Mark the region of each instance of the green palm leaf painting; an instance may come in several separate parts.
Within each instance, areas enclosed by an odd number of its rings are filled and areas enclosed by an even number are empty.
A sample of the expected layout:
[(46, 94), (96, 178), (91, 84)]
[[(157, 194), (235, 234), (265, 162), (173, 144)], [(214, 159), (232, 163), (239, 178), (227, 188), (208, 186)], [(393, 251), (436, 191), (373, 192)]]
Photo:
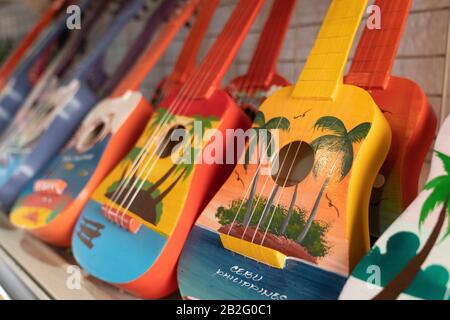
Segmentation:
[[(256, 115), (253, 128), (256, 132), (254, 139), (256, 139), (257, 148), (262, 148), (269, 156), (273, 150), (271, 150), (272, 142), (272, 135), (269, 130), (275, 130), (277, 129), (285, 132), (289, 131), (291, 125), (289, 119), (282, 117), (271, 118), (266, 122), (265, 116), (263, 112), (259, 111)], [(248, 205), (243, 220), (243, 224), (246, 225), (250, 222), (252, 211), (253, 202), (255, 197), (260, 173), (260, 165), (261, 157), (258, 156), (257, 168), (253, 179), (250, 194), (248, 200)], [(244, 170), (248, 169), (252, 151), (250, 147), (254, 144), (255, 141), (248, 141), (245, 157)], [(263, 134), (267, 136), (266, 141), (262, 141)], [(261, 154), (261, 150), (258, 153), (259, 156)], [(263, 143), (265, 145), (259, 145)]]
[(401, 293), (405, 292), (414, 282), (416, 278), (422, 271), (422, 266), (425, 262), (434, 248), (438, 243), (439, 237), (445, 225), (445, 221), (447, 221), (447, 229), (441, 241), (445, 240), (450, 234), (450, 223), (448, 222), (450, 217), (450, 157), (442, 152), (436, 151), (436, 155), (442, 162), (445, 174), (435, 178), (427, 183), (424, 190), (431, 191), (424, 203), (421, 210), (418, 225), (419, 223), (419, 232), (424, 224), (435, 210), (440, 210), (435, 223), (428, 238), (420, 250), (406, 265), (383, 289), (374, 299), (379, 300), (397, 299)]
[(328, 166), (330, 161), (329, 157), (322, 157), (317, 159), (313, 169), (313, 173), (316, 178), (321, 175), (325, 176), (325, 180), (319, 192), (310, 215), (304, 229), (298, 237), (297, 241), (301, 243), (304, 241), (315, 218), (322, 198), (328, 186), (335, 171), (339, 172), (339, 182), (343, 181), (350, 171), (353, 165), (354, 155), (353, 144), (361, 143), (367, 136), (371, 127), (371, 123), (361, 123), (349, 132), (341, 120), (332, 116), (327, 116), (318, 119), (314, 126), (314, 130), (327, 131), (334, 134), (325, 135), (318, 138), (311, 143), (312, 148), (316, 151), (316, 155), (319, 150), (323, 150), (332, 155), (331, 157), (341, 157), (336, 170), (335, 166), (328, 172), (323, 172)]

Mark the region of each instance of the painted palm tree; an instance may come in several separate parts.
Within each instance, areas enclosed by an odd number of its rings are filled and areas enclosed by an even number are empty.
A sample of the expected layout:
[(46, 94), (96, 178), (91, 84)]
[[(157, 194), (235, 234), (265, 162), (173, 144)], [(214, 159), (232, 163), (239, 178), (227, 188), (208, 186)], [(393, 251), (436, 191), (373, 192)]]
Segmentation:
[[(353, 144), (361, 143), (365, 139), (369, 132), (371, 127), (371, 123), (361, 123), (350, 131), (347, 130), (344, 123), (338, 118), (331, 116), (321, 117), (315, 124), (314, 130), (328, 131), (334, 133), (319, 137), (310, 144), (316, 153), (320, 150), (326, 151), (327, 158), (323, 157), (317, 160), (313, 170), (313, 174), (315, 178), (322, 176), (325, 168), (329, 163), (330, 158), (336, 162), (331, 169), (325, 174), (326, 178), (320, 190), (304, 228), (297, 239), (297, 243), (302, 243), (307, 235), (318, 210), (320, 202), (337, 168), (339, 172), (339, 181), (343, 181), (350, 171), (354, 160), (354, 155)], [(340, 161), (333, 159), (338, 159), (339, 157)]]
[[(245, 213), (243, 222), (244, 226), (248, 225), (250, 221), (254, 199), (255, 198), (260, 172), (260, 168), (263, 152), (270, 155), (272, 151), (270, 147), (272, 140), (272, 136), (269, 131), (277, 129), (285, 132), (290, 129), (290, 121), (284, 117), (276, 117), (266, 121), (264, 113), (258, 112), (255, 118), (253, 129), (255, 132), (255, 136), (247, 145), (244, 168), (247, 173), (253, 147), (256, 144), (258, 152), (257, 168), (252, 182), (251, 189), (247, 204), (247, 208)], [(267, 138), (265, 142), (262, 138), (264, 134)], [(266, 145), (261, 146), (262, 142)]]
[[(431, 233), (423, 247), (417, 254), (403, 269), (395, 278), (394, 277), (373, 300), (394, 300), (412, 284), (417, 274), (421, 271), (421, 267), (428, 257), (437, 242), (446, 220), (449, 221), (450, 217), (450, 157), (440, 152), (436, 152), (437, 156), (442, 160), (446, 174), (438, 177), (429, 182), (425, 187), (425, 190), (433, 190), (422, 207), (419, 223), (419, 231), (432, 212), (438, 207), (442, 205), (437, 221), (434, 226)], [(444, 235), (442, 240), (446, 239), (450, 234), (450, 223), (447, 221), (447, 231)]]
[[(129, 210), (149, 222), (155, 224), (159, 221), (159, 209), (162, 202), (181, 180), (185, 180), (190, 176), (194, 169), (195, 161), (184, 161), (179, 163), (175, 162), (157, 181), (151, 184), (147, 182), (143, 184), (136, 175), (137, 169), (127, 184), (127, 186), (123, 192), (118, 195), (116, 202), (120, 203), (127, 200), (129, 194), (135, 194), (133, 202), (129, 206)], [(188, 147), (193, 149), (197, 148), (196, 144), (198, 140), (193, 137), (197, 134), (193, 124), (197, 121), (201, 122), (202, 132), (211, 128), (215, 118), (213, 117), (205, 118), (198, 116), (194, 116), (192, 121), (186, 129), (190, 134), (191, 139)], [(167, 138), (171, 138), (172, 129), (168, 131), (166, 138), (160, 143), (163, 145), (157, 153), (160, 159), (164, 159), (170, 157), (172, 153), (174, 144), (167, 144)], [(164, 190), (160, 190), (161, 186), (170, 179), (174, 179)], [(113, 197), (115, 190), (111, 190), (107, 197)], [(135, 189), (131, 190), (127, 188), (133, 188), (142, 185), (140, 190)], [(122, 175), (121, 181), (125, 180), (125, 175)], [(128, 167), (123, 172), (129, 172)], [(164, 117), (161, 112), (160, 118)], [(176, 141), (175, 145), (179, 144)], [(170, 114), (168, 117), (172, 117)]]
[(289, 208), (286, 218), (284, 220), (280, 230), (280, 235), (282, 235), (286, 236), (287, 229), (288, 227), (293, 214), (294, 209), (296, 200), (297, 198), (298, 188), (299, 184), (298, 184), (294, 187), (294, 191)]

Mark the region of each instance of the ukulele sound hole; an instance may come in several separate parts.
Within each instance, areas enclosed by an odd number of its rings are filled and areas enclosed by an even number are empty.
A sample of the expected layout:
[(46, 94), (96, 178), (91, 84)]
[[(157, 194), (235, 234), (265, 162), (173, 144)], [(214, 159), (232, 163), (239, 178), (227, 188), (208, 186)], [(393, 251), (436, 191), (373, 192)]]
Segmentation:
[(100, 121), (93, 126), (92, 126), (90, 130), (86, 134), (82, 136), (78, 144), (77, 145), (77, 151), (80, 152), (85, 152), (91, 148), (105, 137), (107, 133), (107, 126), (104, 121)]
[(89, 145), (96, 142), (103, 132), (103, 131), (105, 128), (105, 124), (102, 122), (101, 122), (95, 126), (94, 129), (89, 135), (86, 141), (87, 144)]
[(278, 163), (272, 167), (272, 177), (276, 184), (282, 187), (291, 187), (297, 185), (307, 177), (313, 168), (314, 162), (314, 151), (310, 145), (303, 141), (295, 141), (283, 147), (278, 154), (275, 159)]
[(172, 153), (174, 148), (178, 146), (184, 139), (186, 135), (186, 127), (179, 125), (174, 127), (168, 131), (164, 138), (159, 144), (157, 148), (157, 153), (159, 157), (163, 159), (170, 157)]

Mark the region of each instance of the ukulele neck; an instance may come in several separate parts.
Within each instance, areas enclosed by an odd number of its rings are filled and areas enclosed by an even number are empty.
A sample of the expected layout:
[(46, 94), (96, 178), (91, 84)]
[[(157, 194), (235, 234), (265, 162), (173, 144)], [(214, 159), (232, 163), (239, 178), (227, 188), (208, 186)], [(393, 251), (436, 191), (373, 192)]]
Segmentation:
[(187, 90), (186, 96), (193, 99), (199, 98), (207, 98), (217, 89), (232, 61), (236, 55), (238, 50), (245, 38), (247, 33), (261, 8), (264, 2), (263, 0), (240, 0), (223, 30), (194, 75), (185, 83), (185, 88), (195, 88), (191, 90)]
[(383, 25), (381, 29), (372, 29), (366, 28), (362, 36), (350, 69), (349, 73), (346, 78), (346, 83), (362, 87), (366, 89), (386, 89), (389, 82), (392, 69), (409, 13), (412, 4), (412, 0), (376, 0), (375, 5), (379, 7)]
[(191, 0), (183, 6), (184, 7), (171, 17), (171, 18), (162, 28), (147, 49), (134, 66), (122, 80), (113, 93), (111, 97), (120, 97), (128, 91), (137, 91), (149, 73), (154, 67), (160, 58), (166, 50), (179, 31), (186, 23), (193, 14), (200, 0)]
[(251, 82), (253, 81), (256, 83), (249, 83), (250, 86), (260, 86), (265, 87), (270, 84), (275, 73), (277, 60), (281, 50), (284, 38), (285, 38), (294, 9), (296, 2), (295, 0), (275, 0), (272, 7), (270, 15), (266, 23), (261, 35), (248, 72), (247, 77)]
[(178, 84), (184, 83), (193, 72), (196, 66), (197, 57), (210, 23), (217, 7), (219, 3), (219, 0), (201, 0), (196, 19), (179, 55), (179, 57), (172, 72), (167, 79), (168, 82), (180, 83)]
[(294, 89), (293, 98), (316, 100), (335, 100), (337, 94), (340, 88), (343, 84), (343, 76), (348, 57), (356, 34), (367, 4), (368, 0), (333, 0), (324, 21), (318, 36), (304, 68)]

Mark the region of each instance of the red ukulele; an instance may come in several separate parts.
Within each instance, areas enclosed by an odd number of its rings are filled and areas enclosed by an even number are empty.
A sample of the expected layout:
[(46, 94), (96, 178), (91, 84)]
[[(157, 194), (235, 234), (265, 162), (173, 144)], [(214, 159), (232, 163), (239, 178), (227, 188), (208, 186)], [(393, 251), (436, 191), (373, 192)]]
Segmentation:
[(369, 91), (376, 103), (382, 110), (392, 129), (392, 143), (388, 157), (379, 173), (372, 191), (370, 207), (370, 229), (372, 236), (378, 237), (386, 230), (417, 196), (421, 168), (435, 136), (437, 120), (423, 90), (415, 83), (407, 79), (392, 76), (391, 72), (412, 2), (411, 0), (378, 0), (374, 3), (381, 8), (382, 26), (381, 30), (365, 28), (355, 55), (350, 71), (345, 80), (347, 84), (357, 85)]
[(79, 264), (90, 274), (140, 296), (148, 298), (159, 298), (167, 295), (177, 289), (176, 268), (179, 255), (189, 232), (199, 214), (232, 172), (234, 164), (226, 165), (221, 163), (228, 154), (233, 154), (234, 148), (225, 138), (221, 144), (217, 140), (227, 136), (227, 129), (245, 129), (250, 127), (250, 121), (225, 91), (219, 89), (220, 83), (264, 2), (260, 0), (240, 0), (226, 25), (199, 68), (186, 82), (179, 91), (166, 97), (155, 112), (143, 134), (133, 149), (96, 189), (78, 220), (72, 241), (74, 255)]

